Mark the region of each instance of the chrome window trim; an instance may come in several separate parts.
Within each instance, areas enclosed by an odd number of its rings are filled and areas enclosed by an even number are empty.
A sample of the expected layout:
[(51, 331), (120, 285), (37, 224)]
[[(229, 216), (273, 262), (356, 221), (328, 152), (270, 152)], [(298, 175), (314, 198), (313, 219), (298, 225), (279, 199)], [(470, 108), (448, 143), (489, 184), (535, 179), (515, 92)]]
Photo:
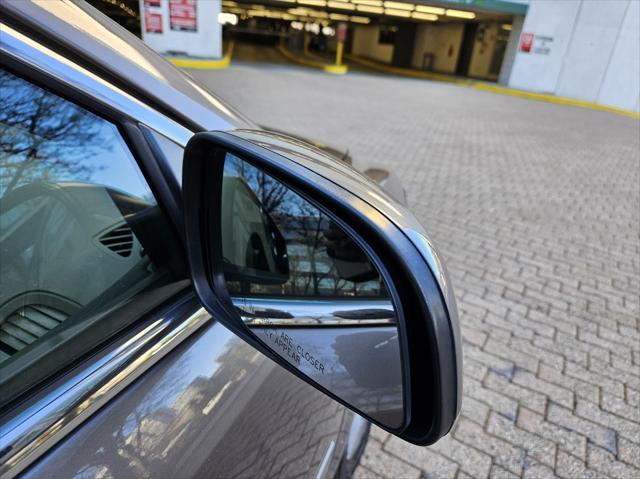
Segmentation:
[(121, 391), (165, 356), (210, 319), (210, 315), (201, 307), (185, 320), (180, 312), (174, 316), (168, 315), (145, 326), (123, 343), (112, 347), (53, 389), (42, 395), (36, 401), (7, 420), (3, 419), (0, 458), (0, 475), (3, 479), (15, 477)]
[(117, 110), (163, 135), (180, 145), (184, 147), (193, 134), (189, 129), (165, 116), (117, 87), (82, 67), (15, 30), (4, 23), (0, 21), (0, 51), (25, 64), (86, 95), (113, 109)]

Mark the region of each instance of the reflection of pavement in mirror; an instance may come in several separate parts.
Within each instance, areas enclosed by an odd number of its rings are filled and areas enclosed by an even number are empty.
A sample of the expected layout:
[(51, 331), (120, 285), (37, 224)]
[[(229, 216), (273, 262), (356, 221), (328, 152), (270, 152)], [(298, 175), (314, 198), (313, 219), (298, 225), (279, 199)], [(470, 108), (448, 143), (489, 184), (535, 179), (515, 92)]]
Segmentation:
[(339, 397), (361, 410), (366, 414), (390, 427), (398, 427), (403, 419), (402, 379), (397, 329), (392, 327), (288, 328), (263, 327), (256, 327), (251, 330), (277, 353), (312, 379)]
[(640, 472), (640, 374), (638, 255), (640, 184), (638, 121), (609, 114), (503, 96), (441, 83), (360, 73), (339, 77), (294, 67), (271, 70), (240, 63), (218, 72), (191, 71), (198, 79), (256, 121), (349, 150), (355, 166), (364, 169), (378, 165), (399, 177), (408, 194), (409, 204), (442, 253), (450, 272), (458, 301), (463, 339), (465, 388), (461, 417), (451, 434), (433, 447), (414, 447), (375, 428), (356, 478), (416, 479), (422, 475), (445, 478), (528, 477), (638, 477)]

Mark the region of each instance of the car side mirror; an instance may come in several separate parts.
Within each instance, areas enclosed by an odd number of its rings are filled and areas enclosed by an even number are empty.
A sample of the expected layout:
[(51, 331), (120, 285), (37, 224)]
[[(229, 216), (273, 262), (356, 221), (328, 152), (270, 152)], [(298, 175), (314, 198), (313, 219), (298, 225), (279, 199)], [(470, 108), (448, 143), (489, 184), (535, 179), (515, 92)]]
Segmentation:
[(394, 201), (365, 176), (307, 144), (276, 134), (260, 131), (198, 132), (184, 149), (183, 192), (187, 250), (194, 285), (201, 302), (213, 318), (292, 373), (389, 432), (415, 444), (432, 444), (450, 430), (460, 410), (462, 391), (462, 359), (456, 305), (446, 272), (421, 225), (406, 208)]

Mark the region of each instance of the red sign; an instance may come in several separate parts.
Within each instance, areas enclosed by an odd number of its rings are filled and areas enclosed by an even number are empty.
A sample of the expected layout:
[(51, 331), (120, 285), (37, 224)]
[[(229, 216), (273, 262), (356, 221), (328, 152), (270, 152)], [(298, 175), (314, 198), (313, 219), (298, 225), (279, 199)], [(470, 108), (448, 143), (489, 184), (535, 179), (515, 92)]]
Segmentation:
[(337, 31), (336, 33), (337, 37), (337, 41), (345, 43), (347, 39), (347, 24), (343, 22), (340, 22), (337, 27)]
[(146, 33), (162, 33), (162, 16), (160, 13), (156, 13), (146, 8), (144, 10), (144, 19), (145, 29)]
[(520, 51), (528, 53), (530, 52), (533, 44), (534, 37), (534, 33), (522, 33), (520, 41)]
[(144, 0), (144, 6), (160, 7), (161, 5), (161, 0)]
[(190, 31), (197, 32), (196, 0), (169, 0), (169, 17), (171, 30)]

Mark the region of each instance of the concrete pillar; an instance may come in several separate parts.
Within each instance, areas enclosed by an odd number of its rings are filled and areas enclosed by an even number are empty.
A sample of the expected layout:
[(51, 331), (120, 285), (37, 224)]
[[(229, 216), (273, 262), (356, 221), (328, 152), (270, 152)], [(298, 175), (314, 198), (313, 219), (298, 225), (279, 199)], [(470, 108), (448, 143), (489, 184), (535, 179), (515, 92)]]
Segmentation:
[(394, 48), (393, 44), (383, 44), (379, 43), (380, 29), (379, 25), (371, 25), (361, 26), (359, 25), (354, 27), (352, 49), (352, 54), (361, 56), (384, 63), (390, 64), (392, 61)]
[(218, 15), (221, 10), (221, 2), (206, 0), (139, 0), (142, 38), (146, 44), (159, 53), (181, 55), (197, 58), (222, 58), (222, 27), (218, 22)]

